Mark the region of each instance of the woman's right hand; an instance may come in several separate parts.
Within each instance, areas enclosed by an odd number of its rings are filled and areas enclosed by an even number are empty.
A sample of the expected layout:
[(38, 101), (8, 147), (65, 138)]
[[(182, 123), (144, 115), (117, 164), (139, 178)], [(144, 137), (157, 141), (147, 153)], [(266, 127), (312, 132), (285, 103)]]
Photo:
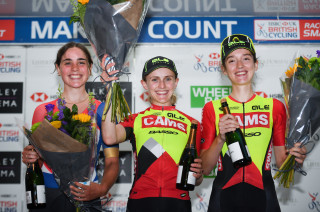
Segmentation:
[(38, 153), (37, 153), (32, 145), (27, 145), (24, 149), (22, 153), (22, 162), (26, 164), (30, 163), (34, 163), (35, 161), (39, 159), (39, 157)]
[(226, 140), (226, 138), (225, 134), (228, 132), (232, 132), (236, 130), (238, 128), (240, 128), (240, 126), (236, 117), (230, 114), (227, 114), (222, 117), (221, 117), (218, 125), (219, 129), (219, 134), (220, 138), (224, 141)]

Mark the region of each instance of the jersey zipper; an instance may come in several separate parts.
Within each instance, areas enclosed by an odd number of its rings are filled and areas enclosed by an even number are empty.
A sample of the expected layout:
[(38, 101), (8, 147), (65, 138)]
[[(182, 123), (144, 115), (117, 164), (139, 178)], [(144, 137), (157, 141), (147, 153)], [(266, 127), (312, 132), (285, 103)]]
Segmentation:
[[(163, 181), (163, 173), (164, 172), (160, 171), (159, 186), (159, 197), (162, 197), (162, 193)], [(163, 137), (162, 135), (161, 145), (163, 149), (164, 147), (164, 133), (162, 133)], [(162, 170), (163, 168), (163, 162), (161, 159), (160, 164), (160, 169), (158, 170)], [(164, 106), (162, 106), (162, 109), (161, 116), (163, 116), (164, 110)]]
[[(243, 132), (245, 138), (245, 102), (242, 102), (243, 110)], [(242, 182), (245, 182), (245, 167), (243, 167), (243, 177)]]

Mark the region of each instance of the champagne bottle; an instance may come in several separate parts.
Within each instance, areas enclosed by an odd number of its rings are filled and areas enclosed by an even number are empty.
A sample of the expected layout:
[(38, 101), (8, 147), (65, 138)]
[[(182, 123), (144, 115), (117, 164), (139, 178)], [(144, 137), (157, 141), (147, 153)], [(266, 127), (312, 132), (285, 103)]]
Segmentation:
[(37, 160), (33, 163), (29, 163), (27, 169), (25, 178), (26, 194), (26, 198), (27, 208), (30, 209), (44, 208), (46, 207), (46, 203), (45, 188), (42, 170), (41, 169)]
[(191, 165), (197, 157), (197, 151), (195, 146), (196, 142), (196, 134), (198, 121), (193, 120), (191, 124), (189, 137), (185, 148), (180, 159), (177, 176), (176, 187), (177, 188), (183, 190), (190, 190), (188, 191), (194, 190), (196, 179), (193, 175), (194, 172), (190, 170)]
[[(226, 133), (226, 141), (229, 151), (229, 153), (233, 163), (233, 166), (237, 169), (244, 166), (249, 165), (252, 161), (250, 154), (248, 150), (244, 135), (243, 134), (240, 128), (237, 128), (234, 132), (230, 132)], [(224, 114), (231, 114), (227, 102), (225, 98), (221, 99), (222, 111), (223, 109)]]

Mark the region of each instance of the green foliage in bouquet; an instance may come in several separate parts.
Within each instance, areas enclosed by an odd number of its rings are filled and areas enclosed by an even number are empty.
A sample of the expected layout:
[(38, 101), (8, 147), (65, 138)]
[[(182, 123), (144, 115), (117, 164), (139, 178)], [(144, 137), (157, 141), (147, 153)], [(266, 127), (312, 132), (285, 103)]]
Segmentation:
[(118, 82), (114, 82), (111, 87), (111, 91), (108, 91), (105, 107), (103, 113), (102, 120), (105, 120), (107, 112), (111, 107), (111, 122), (113, 122), (113, 123), (122, 121), (127, 118), (128, 118), (128, 114), (131, 114), (131, 111), (126, 100), (123, 95), (120, 85)]
[(70, 18), (69, 24), (71, 24), (73, 22), (75, 23), (80, 22), (83, 28), (84, 26), (84, 17), (86, 9), (86, 6), (89, 1), (90, 0), (70, 0), (70, 2), (73, 7), (73, 14)]
[(304, 57), (300, 56), (298, 60), (298, 65), (297, 70), (295, 73), (295, 77), (300, 80), (306, 83), (319, 90), (320, 90), (320, 58), (316, 57), (313, 57), (310, 59), (309, 60)]

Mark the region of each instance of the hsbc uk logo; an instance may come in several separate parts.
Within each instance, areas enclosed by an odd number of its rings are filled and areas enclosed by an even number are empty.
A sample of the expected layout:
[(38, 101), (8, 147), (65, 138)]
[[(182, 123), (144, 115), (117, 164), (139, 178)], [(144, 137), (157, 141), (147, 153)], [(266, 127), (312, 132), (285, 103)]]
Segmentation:
[(35, 102), (43, 102), (47, 100), (48, 98), (47, 94), (42, 92), (37, 92), (33, 94), (29, 97)]
[(148, 92), (144, 92), (140, 95), (140, 99), (144, 101), (144, 102), (148, 102), (149, 94)]
[(206, 56), (203, 55), (205, 54), (199, 54), (194, 56), (196, 61), (196, 62), (194, 65), (194, 70), (204, 72), (202, 73), (211, 72), (221, 72), (220, 63), (221, 65), (220, 58), (220, 54), (216, 52), (213, 52)]
[(259, 91), (255, 92), (255, 94), (260, 96), (264, 98), (267, 98), (269, 96), (264, 92)]

